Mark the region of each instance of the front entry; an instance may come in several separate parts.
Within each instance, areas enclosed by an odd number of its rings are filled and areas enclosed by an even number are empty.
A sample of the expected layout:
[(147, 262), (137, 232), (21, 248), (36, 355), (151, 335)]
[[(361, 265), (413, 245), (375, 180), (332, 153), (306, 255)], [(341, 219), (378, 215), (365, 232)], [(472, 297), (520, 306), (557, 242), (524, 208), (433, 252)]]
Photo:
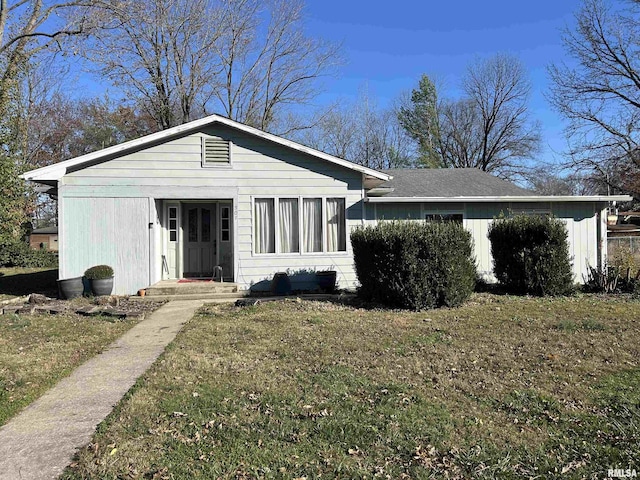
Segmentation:
[(212, 278), (215, 271), (217, 279), (221, 269), (225, 281), (234, 281), (233, 264), (233, 217), (232, 200), (217, 200), (196, 202), (185, 200), (183, 201), (164, 201), (164, 245), (162, 257), (163, 279), (198, 278)]
[(217, 263), (216, 254), (217, 250), (216, 215), (216, 204), (198, 204), (184, 203), (183, 208), (183, 221), (184, 243), (183, 253), (184, 259), (183, 277), (211, 277), (213, 273), (213, 268)]

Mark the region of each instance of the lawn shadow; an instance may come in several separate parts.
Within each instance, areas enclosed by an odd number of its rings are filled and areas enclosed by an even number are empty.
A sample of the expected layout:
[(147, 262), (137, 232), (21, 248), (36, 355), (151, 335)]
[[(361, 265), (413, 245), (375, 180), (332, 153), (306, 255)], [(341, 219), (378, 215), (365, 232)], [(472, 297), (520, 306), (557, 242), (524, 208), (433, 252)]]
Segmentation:
[(20, 296), (37, 293), (52, 297), (56, 297), (58, 293), (57, 285), (58, 269), (52, 269), (50, 270), (39, 271), (11, 274), (2, 274), (0, 277), (0, 294)]

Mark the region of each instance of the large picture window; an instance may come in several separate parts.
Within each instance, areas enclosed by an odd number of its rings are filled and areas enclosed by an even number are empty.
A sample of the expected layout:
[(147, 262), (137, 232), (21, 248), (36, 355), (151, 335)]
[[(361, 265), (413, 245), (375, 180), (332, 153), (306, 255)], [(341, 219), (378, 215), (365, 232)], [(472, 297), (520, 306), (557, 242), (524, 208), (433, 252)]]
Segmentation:
[(256, 198), (254, 204), (254, 252), (259, 254), (276, 253), (289, 254), (333, 252), (346, 252), (346, 203), (344, 198)]

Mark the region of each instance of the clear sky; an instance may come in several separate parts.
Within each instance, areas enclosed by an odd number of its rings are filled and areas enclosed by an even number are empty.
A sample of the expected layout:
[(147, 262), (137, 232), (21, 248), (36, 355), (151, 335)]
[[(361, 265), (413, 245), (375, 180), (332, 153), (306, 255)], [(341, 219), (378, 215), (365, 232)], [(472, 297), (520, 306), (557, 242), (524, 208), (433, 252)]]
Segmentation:
[(562, 121), (550, 108), (545, 98), (548, 87), (546, 68), (551, 62), (563, 61), (564, 55), (561, 40), (562, 27), (573, 25), (573, 15), (580, 5), (580, 0), (541, 0), (530, 2), (494, 0), (476, 1), (443, 0), (439, 1), (399, 0), (391, 1), (365, 0), (307, 0), (308, 29), (310, 33), (332, 41), (342, 42), (346, 62), (338, 79), (328, 81), (322, 100), (327, 101), (347, 97), (355, 98), (360, 88), (366, 85), (370, 94), (378, 99), (380, 106), (385, 106), (402, 92), (413, 88), (423, 73), (443, 79), (454, 94), (466, 66), (477, 57), (488, 56), (497, 52), (506, 52), (518, 56), (528, 69), (533, 88), (531, 104), (532, 116), (541, 122), (543, 130), (543, 145), (542, 160), (558, 159), (565, 146), (562, 130)]

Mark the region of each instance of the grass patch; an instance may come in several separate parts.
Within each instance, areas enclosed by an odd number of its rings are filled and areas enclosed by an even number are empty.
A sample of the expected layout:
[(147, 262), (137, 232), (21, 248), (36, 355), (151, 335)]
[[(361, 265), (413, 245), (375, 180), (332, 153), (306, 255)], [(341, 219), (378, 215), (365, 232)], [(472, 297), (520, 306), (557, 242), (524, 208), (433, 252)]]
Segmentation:
[[(168, 349), (100, 427), (91, 444), (82, 450), (62, 478), (440, 478), (604, 478), (608, 468), (633, 468), (639, 456), (640, 302), (629, 299), (588, 296), (534, 299), (480, 294), (464, 307), (419, 313), (373, 310), (313, 302), (280, 302), (239, 309), (231, 306), (209, 306), (189, 322)], [(575, 328), (559, 328), (570, 320)]]
[(587, 318), (580, 321), (577, 321), (569, 319), (563, 319), (556, 325), (556, 329), (570, 332), (574, 332), (579, 330), (590, 331), (602, 331), (607, 328), (599, 321), (595, 320), (591, 318)]
[(106, 317), (81, 317), (75, 314), (61, 315), (44, 315), (22, 316), (15, 314), (0, 316), (0, 426), (86, 360), (100, 352), (108, 345), (136, 323), (135, 320), (112, 322)]

